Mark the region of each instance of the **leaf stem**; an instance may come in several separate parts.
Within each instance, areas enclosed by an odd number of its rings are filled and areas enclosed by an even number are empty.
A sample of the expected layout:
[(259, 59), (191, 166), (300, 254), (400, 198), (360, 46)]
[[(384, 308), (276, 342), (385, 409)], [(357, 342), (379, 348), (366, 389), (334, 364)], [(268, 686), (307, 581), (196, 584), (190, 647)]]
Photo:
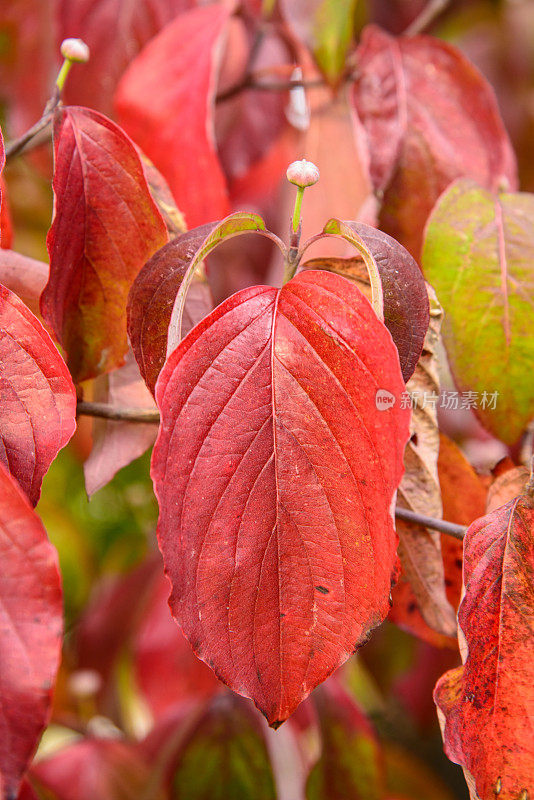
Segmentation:
[(63, 90), (67, 76), (74, 62), (71, 59), (65, 58), (63, 63), (57, 76), (55, 84), (59, 92)]
[(292, 220), (292, 230), (294, 234), (297, 234), (298, 232), (301, 217), (302, 201), (305, 187), (298, 186), (297, 191)]

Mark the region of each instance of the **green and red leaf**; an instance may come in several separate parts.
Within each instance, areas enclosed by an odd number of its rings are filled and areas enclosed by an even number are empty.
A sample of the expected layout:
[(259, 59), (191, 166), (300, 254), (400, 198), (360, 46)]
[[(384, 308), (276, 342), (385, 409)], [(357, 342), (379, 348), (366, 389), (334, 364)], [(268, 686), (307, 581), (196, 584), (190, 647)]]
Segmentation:
[(382, 800), (384, 796), (385, 782), (385, 767), (376, 735), (369, 721), (350, 695), (338, 684), (331, 679), (313, 696), (318, 715), (321, 738), (321, 755), (309, 775), (306, 787), (306, 800)]
[(462, 180), (454, 183), (442, 196), (433, 211), (427, 226), (423, 255), (424, 273), (435, 289), (446, 313), (442, 333), (452, 372), (459, 391), (473, 391), (477, 400), (474, 410), (483, 425), (504, 442), (513, 445), (534, 417), (534, 382), (532, 378), (532, 365), (534, 361), (534, 339), (532, 335), (532, 308), (534, 304), (534, 274), (532, 268), (534, 253), (534, 195), (524, 193), (495, 195), (469, 181)]

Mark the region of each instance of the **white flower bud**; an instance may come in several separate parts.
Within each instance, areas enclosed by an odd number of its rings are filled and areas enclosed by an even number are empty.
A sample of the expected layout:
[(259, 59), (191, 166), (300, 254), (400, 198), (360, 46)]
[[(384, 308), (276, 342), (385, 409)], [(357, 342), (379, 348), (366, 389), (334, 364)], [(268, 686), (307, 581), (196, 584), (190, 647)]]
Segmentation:
[(60, 50), (61, 54), (64, 58), (74, 62), (84, 63), (88, 61), (90, 56), (89, 47), (80, 39), (72, 38), (68, 38), (62, 41)]
[(317, 166), (311, 162), (302, 159), (302, 160), (291, 163), (288, 168), (286, 174), (289, 182), (301, 188), (312, 186), (319, 180), (320, 175)]

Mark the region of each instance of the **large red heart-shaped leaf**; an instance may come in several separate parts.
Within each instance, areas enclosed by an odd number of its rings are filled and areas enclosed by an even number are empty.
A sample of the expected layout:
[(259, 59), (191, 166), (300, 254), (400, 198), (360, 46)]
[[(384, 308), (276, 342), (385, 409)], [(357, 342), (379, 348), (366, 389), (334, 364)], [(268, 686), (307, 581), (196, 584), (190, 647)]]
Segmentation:
[(43, 476), (61, 448), (67, 444), (75, 429), (76, 395), (68, 369), (47, 332), (42, 325), (17, 296), (0, 285), (0, 403), (2, 411), (0, 418), (0, 459), (18, 481), (34, 506), (39, 498)]
[(533, 772), (532, 721), (534, 714), (534, 604), (532, 587), (534, 580), (534, 500), (532, 486), (530, 493), (519, 497), (473, 523), (466, 533), (464, 544), (464, 573), (465, 595), (460, 606), (458, 619), (467, 647), (464, 665), (445, 674), (436, 685), (435, 701), (445, 717), (444, 732), (445, 751), (451, 760), (462, 765), (474, 779), (478, 796), (483, 800), (527, 798), (531, 789)]
[(56, 112), (54, 128), (55, 166), (54, 176), (55, 214), (47, 242), (50, 259), (50, 278), (41, 298), (41, 312), (68, 353), (68, 364), (74, 379), (78, 382), (110, 370), (122, 364), (128, 347), (126, 329), (126, 300), (131, 283), (148, 258), (167, 241), (166, 226), (151, 196), (139, 157), (132, 143), (119, 127), (100, 114), (80, 107), (65, 107)]
[(0, 599), (0, 797), (4, 800), (15, 800), (20, 781), (48, 719), (53, 686), (60, 658), (62, 628), (62, 597), (56, 552), (49, 542), (41, 521), (33, 510), (16, 482), (0, 464)]
[(404, 387), (396, 349), (388, 332), (357, 287), (335, 274), (310, 271), (297, 276), (280, 290), (264, 286), (248, 288), (231, 297), (194, 328), (170, 356), (158, 380), (155, 395), (163, 418), (152, 461), (152, 474), (160, 506), (159, 539), (167, 572), (173, 585), (170, 606), (197, 654), (234, 690), (253, 699), (273, 727), (285, 720), (305, 697), (355, 650), (387, 613), (397, 542), (389, 509), (403, 470), (402, 457), (408, 434), (409, 411), (399, 403)]
[(216, 152), (213, 128), (214, 75), (218, 62), (218, 43), (231, 12), (230, 3), (216, 3), (181, 14), (147, 45), (130, 66), (119, 83), (115, 102), (119, 121), (165, 177), (190, 228), (224, 216), (229, 212), (226, 182)]
[(63, 94), (67, 103), (73, 102), (96, 109), (108, 115), (112, 113), (114, 91), (121, 76), (128, 65), (147, 42), (180, 13), (192, 7), (195, 0), (137, 0), (133, 4), (127, 0), (59, 0), (57, 7), (58, 37), (59, 41), (67, 37), (80, 37), (89, 45), (91, 56), (90, 61), (81, 67), (75, 67), (70, 75)]
[(495, 96), (490, 85), (458, 49), (449, 44), (427, 36), (394, 38), (373, 25), (364, 31), (358, 53), (358, 78), (354, 90), (355, 107), (368, 135), (373, 183), (377, 191), (384, 195), (380, 226), (397, 239), (418, 258), (424, 223), (441, 192), (457, 177), (472, 177), (488, 189), (496, 189), (505, 181), (513, 190), (517, 183), (515, 158), (500, 116)]

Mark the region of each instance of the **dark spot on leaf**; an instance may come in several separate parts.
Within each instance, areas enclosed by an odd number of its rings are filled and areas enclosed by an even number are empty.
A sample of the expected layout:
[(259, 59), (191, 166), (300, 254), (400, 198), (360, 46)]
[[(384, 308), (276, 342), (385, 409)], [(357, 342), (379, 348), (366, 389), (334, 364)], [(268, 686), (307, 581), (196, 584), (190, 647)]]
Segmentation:
[(417, 604), (413, 601), (412, 601), (408, 604), (407, 609), (408, 613), (412, 614), (416, 611), (417, 607)]
[(457, 558), (456, 560), (455, 558), (455, 566), (459, 569), (463, 568), (462, 567), (462, 560), (461, 558)]
[(272, 723), (271, 723), (270, 727), (271, 727), (275, 730), (279, 728), (283, 723), (283, 720), (277, 720)]
[(323, 594), (328, 594), (330, 590), (323, 586), (319, 585), (314, 588), (319, 592)]
[(453, 583), (451, 579), (447, 578), (445, 578), (445, 586), (449, 587), (453, 585)]
[(280, 618), (284, 618), (286, 616), (285, 612), (280, 612)]

